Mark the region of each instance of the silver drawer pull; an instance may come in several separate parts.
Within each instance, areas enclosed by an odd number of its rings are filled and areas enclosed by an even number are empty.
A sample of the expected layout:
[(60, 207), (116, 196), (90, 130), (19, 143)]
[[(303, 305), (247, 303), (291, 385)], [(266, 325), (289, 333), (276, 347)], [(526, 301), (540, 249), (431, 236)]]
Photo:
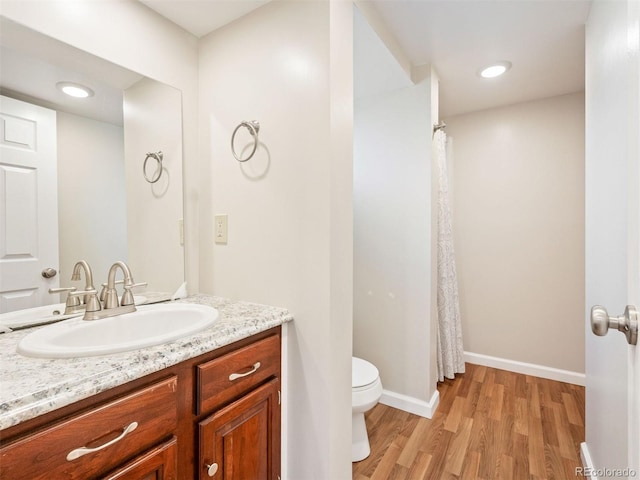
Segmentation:
[(98, 451), (108, 447), (114, 444), (123, 439), (126, 435), (135, 430), (138, 426), (138, 422), (133, 422), (127, 426), (119, 436), (108, 442), (98, 447), (94, 448), (83, 447), (72, 450), (66, 457), (67, 461), (71, 461), (90, 453)]
[(229, 375), (229, 381), (233, 381), (239, 378), (241, 378), (250, 375), (254, 373), (260, 368), (261, 364), (260, 362), (256, 362), (252, 367), (252, 369), (245, 373), (239, 374), (241, 373), (234, 373)]

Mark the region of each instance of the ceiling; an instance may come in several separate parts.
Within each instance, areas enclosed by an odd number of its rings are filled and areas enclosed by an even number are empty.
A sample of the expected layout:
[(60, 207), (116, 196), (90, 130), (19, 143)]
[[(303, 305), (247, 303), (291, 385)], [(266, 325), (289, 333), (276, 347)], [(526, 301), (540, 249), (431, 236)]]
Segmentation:
[[(584, 90), (584, 26), (589, 12), (590, 0), (360, 0), (370, 2), (413, 66), (433, 65), (440, 78), (440, 118), (458, 114)], [(82, 115), (86, 104), (65, 97), (52, 87), (54, 77), (66, 76), (66, 80), (82, 83), (90, 72), (101, 71), (100, 76), (89, 81), (97, 95), (89, 100), (106, 112), (108, 105), (121, 105), (121, 91), (139, 78), (124, 69), (116, 70), (116, 77), (108, 80), (107, 69), (97, 57), (70, 55), (61, 45), (56, 49), (43, 39), (28, 38), (28, 30), (3, 19), (0, 57), (2, 73), (2, 88), (5, 92), (18, 91), (29, 101), (29, 95), (42, 98), (43, 89), (49, 88), (51, 106), (65, 100), (69, 105), (65, 110)], [(355, 14), (354, 27), (356, 97), (411, 85), (406, 75), (361, 15)], [(139, 0), (149, 7), (199, 38), (266, 4), (270, 0)], [(476, 72), (490, 61), (508, 60), (514, 65), (505, 76), (484, 80)], [(121, 124), (121, 109), (114, 108), (102, 120)], [(9, 72), (33, 72), (12, 79)], [(13, 54), (14, 49), (22, 52), (21, 58)]]
[(225, 25), (271, 1), (272, 0), (138, 0), (197, 37), (201, 37)]
[[(413, 65), (432, 64), (440, 78), (440, 109), (442, 117), (584, 90), (584, 27), (590, 7), (590, 0), (365, 0), (372, 4)], [(199, 38), (265, 4), (270, 0), (140, 0), (140, 1)], [(514, 66), (504, 77), (487, 80), (477, 76), (478, 69), (491, 62), (509, 60)]]
[[(584, 90), (584, 27), (590, 7), (590, 0), (517, 0), (381, 1), (375, 0), (374, 4), (388, 27), (393, 33), (413, 65), (432, 64), (440, 77), (440, 101), (442, 117), (466, 112), (580, 91)], [(513, 65), (510, 71), (502, 77), (484, 80), (476, 72), (491, 62), (509, 60)]]
[[(122, 110), (123, 91), (144, 77), (136, 73), (41, 34), (0, 16), (0, 93), (25, 101), (46, 107), (121, 126), (123, 122)], [(84, 99), (71, 98), (63, 93), (55, 87), (58, 81), (73, 82), (89, 86), (94, 92), (94, 96)]]

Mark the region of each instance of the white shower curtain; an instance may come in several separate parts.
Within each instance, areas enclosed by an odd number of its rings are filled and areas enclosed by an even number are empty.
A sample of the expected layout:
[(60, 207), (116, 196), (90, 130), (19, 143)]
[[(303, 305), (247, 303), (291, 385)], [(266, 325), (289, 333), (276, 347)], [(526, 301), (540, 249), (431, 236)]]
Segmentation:
[(443, 381), (445, 377), (453, 379), (456, 373), (464, 373), (465, 369), (458, 291), (453, 239), (452, 218), (449, 195), (446, 153), (446, 134), (441, 129), (435, 132), (434, 139), (436, 143), (439, 182), (438, 197), (438, 215), (437, 262), (438, 280), (437, 301), (438, 319), (437, 358), (438, 380)]

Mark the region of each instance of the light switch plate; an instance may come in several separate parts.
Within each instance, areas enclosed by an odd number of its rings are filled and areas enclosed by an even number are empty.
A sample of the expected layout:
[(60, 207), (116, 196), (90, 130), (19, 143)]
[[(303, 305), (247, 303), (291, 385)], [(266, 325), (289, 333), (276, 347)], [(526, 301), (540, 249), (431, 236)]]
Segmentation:
[(215, 244), (227, 244), (228, 228), (228, 214), (219, 214), (215, 216)]

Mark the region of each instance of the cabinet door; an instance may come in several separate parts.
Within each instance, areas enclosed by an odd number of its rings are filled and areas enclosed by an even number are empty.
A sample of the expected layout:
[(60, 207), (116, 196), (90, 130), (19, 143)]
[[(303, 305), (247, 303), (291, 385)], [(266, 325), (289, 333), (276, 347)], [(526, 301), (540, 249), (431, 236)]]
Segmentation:
[(141, 455), (126, 465), (106, 476), (104, 480), (177, 480), (177, 441), (174, 436), (171, 440)]
[(277, 378), (257, 388), (199, 423), (199, 437), (200, 453), (199, 478), (203, 480), (213, 478), (220, 480), (277, 480), (280, 469), (280, 428), (279, 381)]

